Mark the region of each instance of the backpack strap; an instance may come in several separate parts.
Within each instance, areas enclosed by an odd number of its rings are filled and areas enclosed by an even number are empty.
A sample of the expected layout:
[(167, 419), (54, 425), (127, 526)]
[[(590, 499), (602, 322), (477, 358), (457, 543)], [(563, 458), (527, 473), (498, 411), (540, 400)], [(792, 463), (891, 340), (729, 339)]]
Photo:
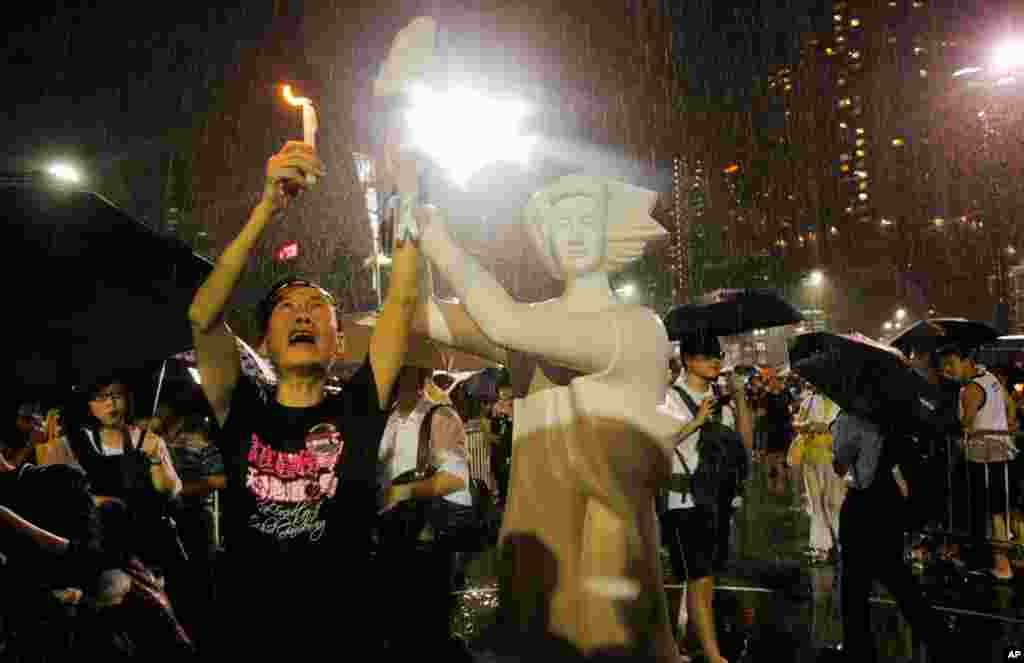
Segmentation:
[(684, 402), (692, 417), (696, 417), (696, 414), (699, 409), (690, 395), (681, 387), (677, 385), (672, 385), (672, 387)]
[[(690, 412), (691, 416), (695, 417), (698, 410), (699, 409), (690, 395), (678, 385), (672, 385), (672, 389), (676, 391), (683, 400), (687, 408)], [(690, 469), (684, 458), (676, 446), (673, 450), (682, 464), (684, 471), (688, 478), (692, 478), (692, 474)]]
[(420, 427), (418, 442), (416, 471), (418, 475), (425, 476), (429, 469), (430, 463), (431, 441), (431, 429), (433, 416), (438, 409), (451, 406), (440, 404), (434, 404), (425, 414)]

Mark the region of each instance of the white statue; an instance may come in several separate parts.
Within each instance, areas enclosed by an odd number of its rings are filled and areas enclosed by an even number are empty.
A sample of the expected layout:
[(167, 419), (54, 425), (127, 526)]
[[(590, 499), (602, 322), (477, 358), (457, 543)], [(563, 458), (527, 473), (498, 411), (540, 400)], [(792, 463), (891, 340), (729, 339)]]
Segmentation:
[(551, 274), (566, 283), (563, 296), (533, 305), (514, 300), (490, 274), (451, 240), (441, 214), (435, 211), (422, 237), (422, 251), (451, 283), (461, 302), (428, 301), (418, 312), (413, 328), (439, 342), (509, 366), (515, 393), (512, 473), (501, 538), (505, 563), (501, 592), (502, 610), (511, 626), (527, 631), (546, 629), (588, 652), (600, 647), (627, 646), (646, 648), (661, 661), (678, 661), (678, 650), (671, 634), (659, 560), (654, 498), (658, 482), (669, 479), (671, 441), (681, 428), (680, 421), (657, 410), (665, 397), (669, 342), (662, 322), (649, 308), (620, 301), (610, 288), (609, 275), (642, 255), (645, 244), (667, 234), (649, 215), (658, 194), (605, 178), (571, 175), (531, 196), (524, 218), (531, 238)]

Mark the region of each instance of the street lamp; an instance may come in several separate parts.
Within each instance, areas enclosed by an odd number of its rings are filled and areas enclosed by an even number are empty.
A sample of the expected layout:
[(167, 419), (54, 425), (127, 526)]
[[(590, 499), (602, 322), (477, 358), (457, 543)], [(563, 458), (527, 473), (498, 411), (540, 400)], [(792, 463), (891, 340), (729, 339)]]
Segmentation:
[(378, 194), (376, 179), (376, 170), (374, 160), (368, 155), (354, 151), (352, 155), (356, 176), (363, 191), (370, 225), (373, 248), (373, 255), (368, 258), (365, 264), (372, 272), (372, 284), (378, 300), (378, 309), (382, 308), (383, 303), (381, 267), (386, 265), (390, 262), (386, 254), (386, 247), (382, 246), (381, 229), (380, 198)]
[(82, 182), (82, 177), (79, 171), (73, 166), (64, 162), (58, 162), (50, 165), (47, 169), (48, 174), (63, 183), (68, 184), (78, 184)]
[(824, 311), (822, 310), (821, 295), (821, 287), (825, 281), (825, 276), (823, 271), (819, 269), (815, 269), (810, 272), (807, 277), (807, 283), (813, 290), (813, 295), (812, 299), (814, 307), (813, 315), (817, 317), (817, 322), (811, 321), (816, 331), (819, 321), (824, 329)]

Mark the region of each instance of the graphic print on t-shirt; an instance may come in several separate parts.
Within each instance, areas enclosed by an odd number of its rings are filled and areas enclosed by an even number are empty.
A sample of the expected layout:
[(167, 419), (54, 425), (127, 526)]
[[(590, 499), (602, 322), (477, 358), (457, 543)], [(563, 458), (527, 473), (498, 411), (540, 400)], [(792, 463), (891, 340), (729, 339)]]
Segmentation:
[(335, 496), (339, 479), (334, 471), (345, 443), (334, 424), (322, 423), (312, 428), (305, 436), (305, 448), (298, 452), (278, 451), (265, 443), (253, 432), (248, 458), (247, 490), (258, 501), (249, 521), (250, 527), (281, 540), (307, 535), (312, 543), (320, 539), (326, 526), (320, 512), (324, 501)]

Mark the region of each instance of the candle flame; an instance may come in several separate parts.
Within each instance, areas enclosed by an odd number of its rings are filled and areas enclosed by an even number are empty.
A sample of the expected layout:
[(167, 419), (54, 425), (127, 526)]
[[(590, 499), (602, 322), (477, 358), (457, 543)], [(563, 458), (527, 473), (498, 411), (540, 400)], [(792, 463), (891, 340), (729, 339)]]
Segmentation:
[(290, 85), (283, 85), (283, 96), (291, 105), (300, 106), (313, 105), (310, 99), (303, 97), (294, 97)]

